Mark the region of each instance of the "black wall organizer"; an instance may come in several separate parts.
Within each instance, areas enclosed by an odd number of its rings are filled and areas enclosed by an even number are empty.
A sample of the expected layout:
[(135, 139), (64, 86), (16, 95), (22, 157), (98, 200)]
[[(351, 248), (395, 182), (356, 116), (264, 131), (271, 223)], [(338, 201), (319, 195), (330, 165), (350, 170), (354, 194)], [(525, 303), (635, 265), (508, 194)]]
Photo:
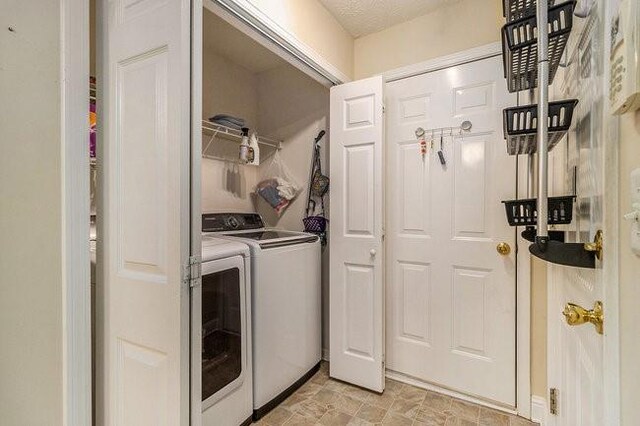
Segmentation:
[[(507, 22), (512, 22), (526, 17), (535, 16), (536, 12), (537, 0), (503, 0), (503, 15), (506, 19)], [(554, 0), (548, 0), (548, 6), (551, 7), (558, 3)]]
[[(503, 58), (504, 72), (509, 92), (513, 92), (532, 89), (537, 87), (538, 81), (537, 56), (537, 26), (535, 14), (506, 24), (502, 30)], [(549, 65), (549, 85), (553, 81), (569, 36), (573, 22), (573, 12), (576, 2), (570, 1), (549, 8), (548, 14), (549, 24), (549, 41), (548, 45)], [(537, 2), (513, 0), (509, 4), (515, 3), (524, 5), (520, 12), (513, 12), (512, 15), (526, 14), (530, 9), (527, 5)], [(505, 10), (512, 11), (511, 7)]]
[[(532, 199), (508, 200), (503, 202), (505, 206), (508, 221), (510, 226), (524, 226), (537, 224), (537, 199)], [(548, 197), (548, 224), (568, 224), (572, 222), (574, 196), (563, 196), (559, 197)]]
[[(527, 154), (531, 154), (537, 152), (537, 128), (538, 124), (537, 115), (538, 104), (506, 108), (503, 112), (503, 119), (504, 137), (506, 141), (507, 151), (510, 155)], [(549, 133), (548, 150), (551, 151), (567, 132), (571, 126), (574, 109), (578, 102), (576, 99), (549, 102), (549, 110), (548, 129)]]
[[(539, 85), (538, 72), (542, 84), (546, 86), (552, 83), (568, 40), (573, 24), (573, 12), (576, 1), (543, 0), (545, 4), (540, 4), (535, 0), (503, 0), (503, 14), (508, 22), (502, 29), (502, 43), (504, 72), (509, 92), (532, 90)], [(504, 133), (508, 154), (513, 155), (525, 154), (532, 155), (546, 146), (547, 154), (562, 138), (570, 128), (574, 109), (578, 101), (574, 99), (548, 103), (548, 92), (540, 91), (539, 102), (543, 105), (549, 103), (547, 112), (537, 104), (504, 109), (503, 115)], [(531, 254), (551, 263), (584, 268), (594, 268), (596, 259), (601, 253), (601, 233), (597, 233), (595, 243), (565, 243), (565, 233), (561, 231), (535, 228), (538, 224), (538, 207), (536, 198), (503, 201), (510, 226), (526, 226), (521, 236), (532, 243), (529, 248)], [(547, 200), (547, 217), (541, 221), (543, 225), (568, 224), (572, 222), (575, 196), (547, 197), (548, 191), (542, 180), (539, 194)], [(538, 34), (538, 13), (547, 15), (547, 31)], [(538, 135), (538, 112), (543, 115), (547, 131)], [(540, 161), (539, 166), (539, 176), (546, 176), (548, 163)], [(545, 50), (538, 51), (538, 35)]]

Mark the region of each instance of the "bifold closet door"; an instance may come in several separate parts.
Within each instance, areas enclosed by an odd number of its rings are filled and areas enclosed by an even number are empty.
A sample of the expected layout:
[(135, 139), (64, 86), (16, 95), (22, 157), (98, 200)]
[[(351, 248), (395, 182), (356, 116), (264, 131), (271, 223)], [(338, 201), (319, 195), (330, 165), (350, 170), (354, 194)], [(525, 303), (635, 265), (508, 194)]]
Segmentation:
[(384, 178), (383, 156), (384, 146), (383, 101), (383, 81), (381, 76), (332, 87), (330, 97), (330, 127), (331, 133), (330, 168), (332, 182), (331, 201), (332, 215), (330, 225), (330, 375), (335, 378), (380, 392), (384, 389), (384, 257), (383, 240)]
[[(516, 198), (516, 159), (507, 153), (502, 133), (502, 108), (515, 104), (515, 96), (506, 92), (499, 56), (397, 81), (387, 84), (387, 218), (386, 225), (387, 263), (386, 298), (387, 320), (387, 368), (414, 378), (511, 407), (515, 406), (516, 362), (516, 250), (515, 229), (508, 227), (502, 200)], [(428, 129), (459, 126), (465, 119), (473, 122), (471, 131), (461, 135), (437, 131), (431, 133)], [(418, 127), (427, 129), (427, 154), (421, 154), (415, 132)], [(512, 251), (501, 254), (496, 249), (499, 243), (507, 243)], [(441, 165), (438, 152), (442, 150), (446, 163)]]
[(99, 42), (102, 47), (99, 64), (102, 91), (99, 95), (102, 130), (100, 141), (99, 164), (101, 198), (98, 213), (99, 226), (98, 333), (98, 382), (97, 423), (101, 425), (142, 426), (185, 425), (189, 424), (189, 303), (188, 282), (183, 281), (183, 268), (189, 256), (190, 90), (190, 22), (191, 6), (189, 0), (107, 0), (98, 2)]

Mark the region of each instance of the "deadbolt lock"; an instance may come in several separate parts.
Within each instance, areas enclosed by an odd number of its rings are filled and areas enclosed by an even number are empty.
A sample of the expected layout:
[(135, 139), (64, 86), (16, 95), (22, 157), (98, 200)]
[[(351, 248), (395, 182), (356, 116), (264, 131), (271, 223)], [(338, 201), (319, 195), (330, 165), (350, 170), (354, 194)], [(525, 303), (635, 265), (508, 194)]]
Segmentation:
[(588, 310), (574, 303), (567, 303), (562, 313), (565, 317), (567, 324), (574, 326), (580, 325), (588, 322), (594, 325), (598, 334), (603, 334), (603, 328), (604, 316), (602, 302), (596, 301), (592, 310)]

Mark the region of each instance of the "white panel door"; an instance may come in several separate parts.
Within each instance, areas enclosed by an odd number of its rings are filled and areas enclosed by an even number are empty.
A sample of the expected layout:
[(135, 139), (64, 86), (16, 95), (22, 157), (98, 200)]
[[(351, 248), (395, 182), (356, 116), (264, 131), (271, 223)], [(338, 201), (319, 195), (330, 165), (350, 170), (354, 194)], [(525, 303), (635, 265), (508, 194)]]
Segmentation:
[[(515, 104), (515, 96), (507, 93), (503, 78), (501, 57), (487, 59), (389, 83), (386, 88), (388, 112), (387, 133), (387, 250), (386, 287), (387, 331), (386, 348), (388, 369), (434, 384), (510, 407), (515, 407), (515, 342), (516, 279), (515, 274), (515, 230), (508, 226), (501, 200), (515, 198), (516, 159), (507, 154), (502, 132), (502, 108)], [(470, 133), (450, 136), (443, 131), (442, 146), (446, 164), (440, 163), (437, 153), (441, 148), (441, 133), (435, 131), (431, 147), (431, 132), (427, 133), (428, 154), (421, 155), (415, 132), (417, 127), (428, 129), (460, 125), (465, 120), (472, 121)], [(501, 241), (510, 244), (511, 252), (507, 255), (500, 255), (495, 248)]]
[[(620, 403), (614, 376), (619, 373), (613, 368), (605, 375), (605, 369), (615, 366), (605, 364), (606, 351), (603, 335), (598, 334), (593, 325), (568, 326), (562, 312), (569, 301), (590, 310), (598, 300), (606, 302), (605, 291), (608, 285), (616, 286), (618, 264), (612, 236), (617, 232), (615, 218), (618, 201), (617, 173), (605, 174), (605, 155), (618, 155), (607, 146), (612, 140), (604, 128), (608, 113), (603, 107), (608, 98), (604, 76), (608, 55), (605, 51), (605, 34), (611, 33), (604, 27), (611, 21), (603, 19), (605, 2), (598, 2), (591, 10), (588, 19), (579, 19), (572, 32), (568, 47), (569, 66), (557, 76), (553, 87), (561, 99), (574, 98), (579, 99), (574, 114), (572, 127), (565, 142), (566, 149), (551, 151), (550, 166), (554, 166), (550, 178), (552, 195), (572, 194), (574, 187), (574, 167), (577, 167), (577, 200), (573, 221), (567, 233), (567, 241), (591, 241), (599, 229), (604, 230), (604, 248), (602, 261), (597, 261), (595, 270), (572, 268), (550, 265), (548, 272), (548, 355), (547, 382), (549, 387), (557, 389), (558, 400), (557, 415), (549, 417), (549, 424), (560, 426), (582, 426), (617, 425), (619, 421), (614, 412), (607, 412), (606, 401), (610, 401), (612, 407)], [(605, 304), (603, 308), (605, 316), (604, 333), (616, 333), (616, 323), (607, 322), (607, 315), (612, 309)]]
[(104, 50), (101, 60), (104, 67), (101, 120), (104, 124), (100, 150), (102, 204), (97, 216), (100, 222), (98, 263), (101, 273), (98, 296), (98, 313), (99, 342), (98, 423), (103, 425), (160, 426), (187, 425), (189, 420), (189, 304), (188, 285), (182, 281), (182, 268), (189, 255), (190, 52), (190, 2), (186, 0), (110, 0), (101, 3), (99, 12)]
[(332, 182), (331, 203), (333, 213), (330, 223), (330, 375), (335, 378), (380, 392), (384, 389), (384, 292), (383, 275), (384, 261), (383, 238), (384, 175), (383, 154), (383, 81), (380, 76), (332, 87), (330, 97), (331, 106), (330, 117), (331, 142), (330, 165)]

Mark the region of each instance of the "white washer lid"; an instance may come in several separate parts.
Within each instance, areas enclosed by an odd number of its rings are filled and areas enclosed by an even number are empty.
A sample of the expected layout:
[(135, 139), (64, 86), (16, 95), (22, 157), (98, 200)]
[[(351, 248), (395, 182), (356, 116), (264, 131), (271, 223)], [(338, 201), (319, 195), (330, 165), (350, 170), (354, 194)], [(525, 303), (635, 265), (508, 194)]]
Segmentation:
[(250, 255), (249, 247), (245, 244), (227, 239), (223, 239), (212, 236), (208, 236), (202, 235), (202, 262), (209, 261), (240, 255), (246, 257)]

